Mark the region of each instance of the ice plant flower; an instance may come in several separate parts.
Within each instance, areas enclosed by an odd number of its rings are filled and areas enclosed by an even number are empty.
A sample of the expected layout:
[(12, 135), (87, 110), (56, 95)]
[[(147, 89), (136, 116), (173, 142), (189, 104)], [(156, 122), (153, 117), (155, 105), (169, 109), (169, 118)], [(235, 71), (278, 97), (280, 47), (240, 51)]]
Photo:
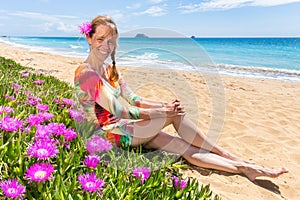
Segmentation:
[(29, 73), (22, 73), (21, 76), (23, 78), (25, 78), (29, 76)]
[(183, 180), (181, 180), (177, 177), (176, 176), (172, 176), (172, 179), (173, 185), (175, 188), (179, 188), (181, 190), (185, 188), (188, 184), (187, 181)]
[(75, 129), (65, 129), (63, 135), (66, 141), (71, 141), (77, 137), (77, 133), (73, 130)]
[(0, 106), (0, 115), (4, 113), (5, 111), (6, 115), (8, 115), (15, 110), (14, 109), (14, 108), (7, 106), (4, 107)]
[(44, 84), (44, 80), (37, 80), (32, 82), (34, 83), (32, 84), (36, 85), (40, 85)]
[(41, 182), (45, 182), (45, 181), (50, 179), (52, 174), (54, 171), (54, 169), (52, 165), (48, 163), (35, 163), (26, 170), (25, 178), (29, 180), (29, 183), (33, 182), (37, 182), (37, 183)]
[(104, 181), (99, 178), (97, 178), (95, 173), (87, 173), (85, 174), (81, 174), (78, 176), (78, 180), (80, 183), (82, 187), (85, 191), (92, 192), (98, 192), (99, 196), (101, 194), (101, 190), (105, 185)]
[(55, 99), (54, 101), (56, 104), (60, 104), (60, 100), (59, 99)]
[(79, 26), (80, 33), (82, 34), (89, 35), (89, 34), (92, 30), (92, 27), (90, 22), (87, 22), (83, 23), (83, 24)]
[(41, 124), (43, 122), (44, 122), (43, 116), (42, 118), (40, 115), (38, 115), (30, 114), (28, 117), (27, 121), (30, 125), (31, 126), (35, 126)]
[(84, 162), (87, 167), (90, 168), (96, 168), (100, 161), (100, 157), (98, 155), (92, 154), (93, 155), (89, 155), (85, 156)]
[(20, 88), (22, 88), (22, 86), (16, 83), (12, 83), (12, 86), (16, 94), (17, 93), (18, 93)]
[(133, 172), (133, 176), (137, 177), (135, 178), (139, 178), (141, 179), (141, 183), (142, 185), (145, 181), (146, 180), (148, 179), (151, 173), (150, 169), (146, 167), (136, 167)]
[(62, 135), (65, 133), (66, 129), (67, 129), (63, 123), (60, 124), (56, 123), (50, 123), (49, 122), (48, 127), (52, 132), (53, 134), (57, 136)]
[(87, 151), (91, 154), (95, 154), (93, 153), (98, 152), (100, 153), (107, 150), (107, 151), (111, 150), (111, 144), (106, 140), (100, 137), (101, 136), (94, 135), (91, 139), (87, 141), (86, 147)]
[(35, 157), (39, 159), (46, 159), (51, 157), (55, 157), (59, 151), (55, 143), (51, 139), (47, 138), (39, 138), (32, 144), (27, 148), (28, 156), (31, 157)]
[(70, 114), (70, 117), (78, 122), (82, 122), (84, 120), (83, 113), (83, 112), (79, 110), (69, 109), (68, 110)]
[(52, 130), (46, 125), (38, 125), (36, 126), (36, 130), (35, 137), (38, 138), (49, 138), (51, 136), (52, 132)]
[(43, 118), (44, 121), (48, 121), (54, 117), (54, 114), (46, 112), (42, 112), (37, 114), (39, 115), (37, 116), (41, 116), (39, 117)]
[(4, 193), (6, 197), (11, 198), (18, 198), (22, 199), (22, 197), (24, 194), (26, 189), (24, 188), (26, 187), (20, 184), (19, 184), (16, 178), (12, 179), (8, 179), (0, 182), (0, 186)]
[(43, 112), (48, 111), (48, 105), (43, 104), (40, 104), (36, 105), (36, 107), (38, 110)]
[(75, 104), (74, 100), (72, 99), (62, 98), (62, 100), (61, 101), (65, 104), (70, 106), (74, 106)]
[(29, 98), (28, 99), (24, 101), (24, 103), (29, 104), (33, 106), (34, 106), (41, 102), (41, 99), (37, 97), (35, 97), (31, 95), (27, 97)]
[(13, 132), (17, 131), (21, 126), (22, 128), (23, 123), (20, 119), (14, 118), (7, 116), (3, 117), (0, 121), (0, 127), (1, 129), (6, 131)]
[(5, 94), (5, 98), (11, 100), (9, 101), (14, 101), (15, 99), (15, 97), (14, 96), (10, 96), (7, 94)]

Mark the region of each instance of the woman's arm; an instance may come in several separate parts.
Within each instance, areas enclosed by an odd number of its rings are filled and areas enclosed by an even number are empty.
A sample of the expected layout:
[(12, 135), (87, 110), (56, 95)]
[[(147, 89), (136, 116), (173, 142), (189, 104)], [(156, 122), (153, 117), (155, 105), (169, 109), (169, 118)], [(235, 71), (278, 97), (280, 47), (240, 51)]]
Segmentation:
[(158, 101), (145, 98), (141, 97), (140, 98), (138, 101), (139, 107), (144, 108), (161, 108), (166, 106), (167, 104), (166, 102), (162, 101)]
[(166, 103), (167, 102), (151, 100), (146, 98), (142, 98), (142, 97), (136, 95), (130, 88), (126, 83), (122, 76), (120, 74), (119, 82), (118, 80), (121, 90), (121, 94), (124, 99), (131, 105), (141, 108), (160, 108), (165, 107)]
[[(166, 118), (176, 116), (181, 116), (185, 115), (185, 111), (183, 106), (180, 104), (179, 100), (175, 99), (174, 100), (162, 106), (160, 105), (160, 107), (159, 105), (160, 102), (149, 100), (145, 100), (147, 101), (145, 105), (150, 105), (153, 107), (149, 108), (140, 108), (140, 114), (141, 118), (147, 119), (154, 118)], [(159, 107), (154, 107), (157, 106), (159, 106)]]
[(174, 108), (175, 104), (174, 106), (153, 108), (153, 109), (132, 107), (128, 108), (124, 106), (107, 90), (102, 81), (99, 77), (94, 71), (90, 70), (86, 70), (86, 71), (80, 74), (78, 79), (79, 83), (81, 89), (89, 94), (94, 100), (96, 102), (105, 109), (114, 115), (120, 118), (135, 119), (149, 119), (165, 117), (169, 117), (175, 115), (183, 115), (179, 111)]

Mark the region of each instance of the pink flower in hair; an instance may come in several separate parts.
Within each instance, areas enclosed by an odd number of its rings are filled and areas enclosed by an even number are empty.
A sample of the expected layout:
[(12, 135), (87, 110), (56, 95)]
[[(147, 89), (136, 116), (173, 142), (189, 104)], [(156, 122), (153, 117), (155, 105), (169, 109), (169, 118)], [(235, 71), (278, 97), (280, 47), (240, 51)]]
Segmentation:
[(90, 35), (88, 34), (92, 31), (92, 27), (90, 22), (86, 22), (84, 23), (80, 26), (79, 27), (80, 32), (81, 34)]

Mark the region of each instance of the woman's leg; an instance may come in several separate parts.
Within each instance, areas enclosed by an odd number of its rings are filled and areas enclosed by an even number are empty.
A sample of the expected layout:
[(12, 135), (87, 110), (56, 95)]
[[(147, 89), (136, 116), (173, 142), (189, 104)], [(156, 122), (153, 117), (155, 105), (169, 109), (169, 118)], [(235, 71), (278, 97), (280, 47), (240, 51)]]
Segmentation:
[(214, 153), (226, 158), (237, 161), (243, 161), (238, 158), (237, 157), (230, 154), (226, 151), (209, 140), (209, 138), (204, 134), (202, 132), (199, 127), (198, 127), (185, 115), (183, 116), (179, 116), (172, 118), (172, 123), (174, 127), (180, 136), (181, 137), (187, 142), (195, 146), (200, 148)]
[(136, 146), (147, 143), (148, 142), (152, 139), (165, 127), (171, 124), (173, 119), (169, 118), (154, 118), (156, 119), (138, 121), (127, 124), (121, 127), (127, 132), (130, 133), (133, 137), (131, 146), (135, 147)]
[(208, 139), (194, 123), (190, 120), (189, 120), (187, 116), (179, 116), (171, 118), (154, 118), (156, 119), (138, 121), (131, 124), (128, 124), (122, 128), (133, 135), (132, 146), (137, 146), (145, 143), (149, 141), (154, 137), (165, 127), (172, 124), (177, 131), (180, 136), (187, 142), (202, 149), (210, 151), (219, 155), (223, 157), (231, 159), (237, 161), (242, 161), (242, 160), (230, 154), (224, 150), (220, 147), (211, 143)]
[(146, 148), (161, 149), (169, 152), (176, 153), (181, 155), (190, 163), (199, 167), (214, 169), (227, 172), (238, 174), (243, 174), (249, 178), (252, 182), (256, 177), (265, 176), (274, 178), (288, 171), (284, 168), (275, 170), (266, 168), (256, 165), (243, 162), (235, 161), (225, 158), (213, 153), (200, 151), (199, 148), (189, 144), (189, 143), (182, 139), (177, 137), (174, 137), (163, 132), (160, 132), (155, 136), (148, 142), (143, 146)]

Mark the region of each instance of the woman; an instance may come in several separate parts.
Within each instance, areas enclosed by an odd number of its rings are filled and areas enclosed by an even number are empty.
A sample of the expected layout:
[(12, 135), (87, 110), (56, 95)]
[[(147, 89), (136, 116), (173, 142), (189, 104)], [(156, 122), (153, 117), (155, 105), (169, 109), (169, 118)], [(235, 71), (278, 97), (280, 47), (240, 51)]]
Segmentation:
[[(143, 145), (143, 147), (151, 149), (159, 149), (182, 155), (188, 162), (197, 166), (205, 168), (210, 168), (238, 174), (244, 174), (252, 181), (259, 176), (276, 177), (288, 171), (284, 168), (275, 170), (266, 168), (246, 162), (230, 154), (223, 149), (210, 143), (204, 134), (188, 118), (185, 114), (184, 107), (181, 105), (180, 100), (176, 99), (168, 103), (146, 99), (135, 95), (126, 84), (116, 67), (115, 57), (117, 45), (118, 33), (116, 25), (109, 16), (98, 16), (92, 20), (90, 27), (89, 24), (81, 29), (85, 35), (90, 48), (90, 52), (86, 61), (77, 68), (75, 74), (75, 85), (80, 103), (84, 106), (84, 111), (90, 116), (94, 116), (100, 128), (105, 134), (106, 139), (117, 146), (133, 146)], [(169, 125), (173, 125), (180, 137), (175, 137), (161, 131), (165, 127)], [(128, 101), (132, 106), (127, 108), (121, 104), (117, 99), (121, 96)], [(103, 62), (111, 56), (112, 61), (112, 66)]]

